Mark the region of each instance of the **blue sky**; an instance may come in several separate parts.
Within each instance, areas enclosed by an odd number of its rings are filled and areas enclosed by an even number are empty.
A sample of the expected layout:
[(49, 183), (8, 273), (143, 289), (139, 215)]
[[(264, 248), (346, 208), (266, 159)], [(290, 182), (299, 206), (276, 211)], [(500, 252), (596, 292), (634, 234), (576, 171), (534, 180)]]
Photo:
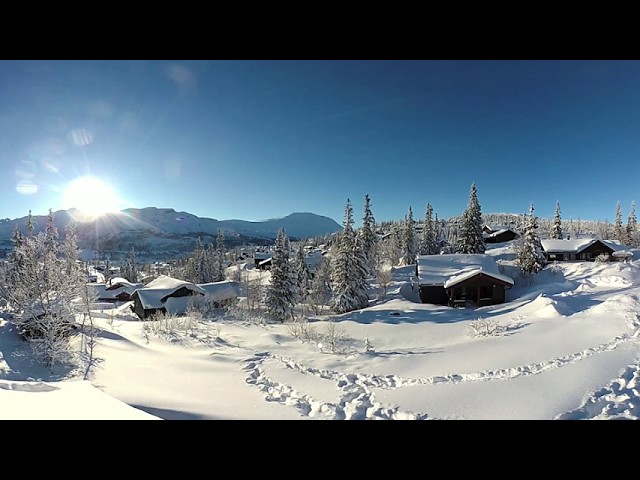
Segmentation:
[(422, 218), (428, 201), (441, 219), (461, 214), (467, 204), (471, 182), (476, 182), (482, 213), (523, 213), (532, 201), (539, 216), (552, 218), (556, 200), (560, 202), (563, 219), (614, 219), (616, 203), (620, 201), (625, 222), (632, 201), (637, 201), (640, 164), (640, 61), (488, 60), (326, 60), (124, 61), (0, 61), (0, 110), (1, 218), (15, 218), (65, 208), (65, 189), (77, 177), (91, 175), (108, 183), (118, 196), (118, 207), (168, 207), (210, 218), (257, 220), (284, 216), (292, 212), (314, 212), (342, 222), (346, 197), (352, 200), (356, 220), (361, 220), (364, 195), (369, 193), (376, 220), (402, 219), (411, 205), (416, 218)]

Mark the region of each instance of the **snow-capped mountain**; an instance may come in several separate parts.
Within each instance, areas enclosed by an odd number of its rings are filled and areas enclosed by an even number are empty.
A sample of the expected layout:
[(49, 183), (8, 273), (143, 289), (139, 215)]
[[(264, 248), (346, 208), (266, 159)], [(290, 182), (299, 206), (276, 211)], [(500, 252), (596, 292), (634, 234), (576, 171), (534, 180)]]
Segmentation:
[[(196, 238), (200, 237), (204, 244), (215, 239), (220, 228), (224, 231), (226, 242), (229, 246), (245, 243), (271, 244), (276, 237), (278, 230), (283, 227), (290, 238), (295, 239), (324, 235), (339, 231), (342, 227), (333, 219), (311, 213), (293, 213), (284, 217), (257, 222), (241, 220), (219, 220), (201, 217), (185, 212), (178, 212), (170, 208), (147, 207), (139, 209), (132, 208), (116, 213), (103, 215), (93, 222), (77, 223), (78, 241), (80, 247), (101, 250), (125, 251), (133, 247), (140, 251), (181, 251), (192, 248)], [(13, 231), (17, 225), (25, 234), (27, 217), (17, 219), (0, 221), (0, 245), (10, 249)], [(61, 210), (54, 213), (54, 222), (60, 233), (64, 232), (66, 226), (73, 217), (74, 210)], [(32, 219), (34, 224), (34, 233), (42, 231), (47, 221), (47, 215), (34, 215)]]

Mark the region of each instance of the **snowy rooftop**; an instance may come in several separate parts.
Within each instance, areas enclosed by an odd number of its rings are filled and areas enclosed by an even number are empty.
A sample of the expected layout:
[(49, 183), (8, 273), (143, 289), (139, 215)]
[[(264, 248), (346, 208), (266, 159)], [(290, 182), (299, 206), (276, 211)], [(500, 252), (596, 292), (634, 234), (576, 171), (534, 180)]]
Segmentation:
[(602, 240), (591, 238), (582, 238), (578, 239), (573, 239), (569, 240), (563, 239), (541, 239), (542, 248), (548, 253), (550, 252), (559, 253), (579, 253), (595, 243), (599, 242), (611, 248), (615, 251), (621, 250), (626, 247), (611, 241)]
[(493, 257), (485, 254), (445, 254), (441, 255), (424, 255), (418, 257), (418, 277), (420, 285), (441, 285), (447, 288), (481, 273), (490, 276), (508, 284), (512, 286), (514, 282), (512, 278), (500, 273)]
[(185, 287), (196, 292), (204, 295), (206, 292), (203, 288), (190, 282), (185, 281), (162, 275), (148, 284), (146, 287), (137, 289), (132, 296), (137, 295), (145, 309), (150, 308), (160, 308), (164, 307), (163, 299), (182, 287)]
[(493, 233), (488, 233), (484, 232), (483, 235), (484, 238), (490, 238), (495, 237), (504, 233), (508, 231), (516, 232), (509, 228), (503, 228), (498, 230), (491, 232)]
[(238, 282), (228, 281), (223, 281), (219, 282), (215, 282), (196, 285), (204, 290), (205, 290), (207, 296), (216, 300), (225, 300), (239, 296), (240, 292), (240, 287)]

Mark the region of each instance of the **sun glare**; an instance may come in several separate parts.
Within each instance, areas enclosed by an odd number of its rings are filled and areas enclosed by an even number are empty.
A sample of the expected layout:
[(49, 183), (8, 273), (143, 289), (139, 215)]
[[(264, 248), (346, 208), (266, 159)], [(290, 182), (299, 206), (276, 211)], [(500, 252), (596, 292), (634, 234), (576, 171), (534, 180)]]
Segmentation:
[(76, 209), (73, 216), (78, 221), (88, 221), (93, 220), (104, 214), (118, 211), (119, 198), (110, 186), (102, 181), (94, 177), (80, 177), (69, 183), (65, 190), (63, 200), (64, 208), (69, 210)]

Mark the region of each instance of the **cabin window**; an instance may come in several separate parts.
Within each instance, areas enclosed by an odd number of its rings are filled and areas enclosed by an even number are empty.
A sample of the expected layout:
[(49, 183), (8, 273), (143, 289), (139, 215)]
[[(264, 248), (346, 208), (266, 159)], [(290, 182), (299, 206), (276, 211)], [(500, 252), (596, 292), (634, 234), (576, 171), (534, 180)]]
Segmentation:
[(491, 299), (492, 297), (492, 286), (490, 285), (486, 285), (484, 286), (480, 286), (479, 289), (479, 299)]

